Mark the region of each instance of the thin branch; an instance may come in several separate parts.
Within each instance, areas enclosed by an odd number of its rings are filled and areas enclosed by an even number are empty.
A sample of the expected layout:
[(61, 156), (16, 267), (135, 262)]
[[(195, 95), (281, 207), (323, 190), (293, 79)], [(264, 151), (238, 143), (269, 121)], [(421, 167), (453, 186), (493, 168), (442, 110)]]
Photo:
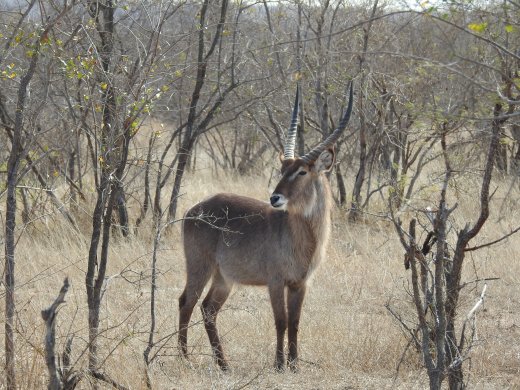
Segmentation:
[(468, 313), (466, 316), (466, 320), (464, 321), (467, 321), (471, 319), (479, 307), (483, 304), (487, 288), (487, 284), (484, 284), (484, 286), (481, 294), (478, 300), (474, 306)]
[(494, 245), (508, 238), (519, 231), (520, 231), (520, 226), (515, 229), (511, 231), (511, 232), (500, 238), (490, 242), (480, 245), (468, 248), (465, 248), (464, 251), (467, 252), (478, 250), (483, 248), (486, 247)]
[[(6, 53), (12, 45), (12, 43), (15, 38), (17, 32), (20, 28), (22, 25), (24, 21), (30, 13), (31, 10), (36, 2), (36, 0), (31, 0), (23, 14), (21, 16), (16, 26), (12, 31), (13, 31), (9, 38), (6, 41), (3, 50), (4, 53)], [(5, 57), (4, 55), (4, 58), (0, 57), (0, 65), (4, 61)]]
[[(484, 286), (480, 296), (475, 304), (472, 308), (467, 314), (462, 327), (460, 340), (459, 351), (463, 350), (464, 346), (465, 336), (464, 338), (467, 323), (474, 318), (476, 312), (479, 308), (484, 302), (485, 295), (487, 288), (487, 282)], [(460, 355), (455, 359), (452, 362), (449, 367), (449, 369), (455, 368), (461, 364), (463, 360), (463, 356)], [(467, 350), (471, 349), (471, 343)], [(473, 337), (470, 339), (473, 340)]]
[(95, 372), (91, 372), (91, 374), (94, 378), (104, 382), (108, 384), (114, 388), (114, 389), (121, 390), (126, 390), (130, 389), (120, 384), (111, 378), (107, 375), (103, 373), (98, 371), (93, 371)]

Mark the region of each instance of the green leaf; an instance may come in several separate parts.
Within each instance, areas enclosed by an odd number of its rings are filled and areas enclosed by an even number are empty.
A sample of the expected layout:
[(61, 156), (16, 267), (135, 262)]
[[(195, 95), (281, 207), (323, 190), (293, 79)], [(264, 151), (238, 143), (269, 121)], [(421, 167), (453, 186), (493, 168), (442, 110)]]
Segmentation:
[(507, 137), (501, 137), (499, 141), (501, 145), (510, 145), (512, 144), (512, 140), (511, 140)]
[(488, 23), (486, 22), (482, 22), (484, 23), (470, 23), (468, 26), (469, 29), (475, 32), (481, 33), (483, 32), (487, 29)]
[(506, 25), (505, 27), (505, 31), (508, 33), (512, 33), (515, 32), (516, 28), (512, 25)]

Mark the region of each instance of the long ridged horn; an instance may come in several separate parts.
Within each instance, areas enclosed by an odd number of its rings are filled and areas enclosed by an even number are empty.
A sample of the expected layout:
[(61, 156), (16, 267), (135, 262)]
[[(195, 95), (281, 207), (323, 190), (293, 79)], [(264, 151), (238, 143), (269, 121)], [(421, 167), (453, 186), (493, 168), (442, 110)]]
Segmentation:
[(349, 121), (351, 115), (353, 104), (353, 84), (351, 80), (349, 87), (349, 99), (348, 106), (340, 122), (338, 127), (326, 139), (302, 157), (300, 158), (308, 164), (313, 162), (317, 160), (317, 159), (324, 150), (332, 146), (339, 138), (345, 129)]
[(291, 121), (290, 127), (287, 133), (285, 146), (284, 151), (284, 159), (289, 159), (294, 158), (294, 152), (297, 132), (298, 122), (299, 105), (299, 101), (300, 89), (298, 84), (296, 94), (292, 116)]

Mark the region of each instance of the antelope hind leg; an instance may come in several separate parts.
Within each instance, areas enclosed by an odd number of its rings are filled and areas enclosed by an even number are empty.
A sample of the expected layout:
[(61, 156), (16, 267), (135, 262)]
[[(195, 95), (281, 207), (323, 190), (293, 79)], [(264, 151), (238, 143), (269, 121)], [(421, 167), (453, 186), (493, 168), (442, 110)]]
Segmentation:
[(187, 347), (187, 335), (190, 319), (194, 308), (206, 284), (211, 276), (211, 270), (208, 270), (205, 274), (198, 276), (200, 277), (193, 278), (188, 274), (186, 285), (184, 290), (179, 299), (179, 326), (178, 345), (183, 357), (188, 358)]
[(202, 313), (204, 320), (205, 327), (212, 349), (214, 358), (216, 362), (223, 371), (228, 370), (229, 366), (225, 358), (221, 342), (219, 338), (216, 322), (218, 313), (230, 294), (232, 287), (221, 275), (218, 271), (214, 276), (212, 284), (210, 289), (202, 304)]

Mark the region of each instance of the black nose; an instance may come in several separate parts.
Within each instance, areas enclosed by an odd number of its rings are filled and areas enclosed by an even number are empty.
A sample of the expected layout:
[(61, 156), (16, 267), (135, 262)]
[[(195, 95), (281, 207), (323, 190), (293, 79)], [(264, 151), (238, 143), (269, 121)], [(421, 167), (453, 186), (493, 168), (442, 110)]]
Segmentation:
[(270, 202), (273, 207), (276, 203), (277, 203), (280, 198), (280, 196), (278, 195), (274, 195), (270, 197)]

